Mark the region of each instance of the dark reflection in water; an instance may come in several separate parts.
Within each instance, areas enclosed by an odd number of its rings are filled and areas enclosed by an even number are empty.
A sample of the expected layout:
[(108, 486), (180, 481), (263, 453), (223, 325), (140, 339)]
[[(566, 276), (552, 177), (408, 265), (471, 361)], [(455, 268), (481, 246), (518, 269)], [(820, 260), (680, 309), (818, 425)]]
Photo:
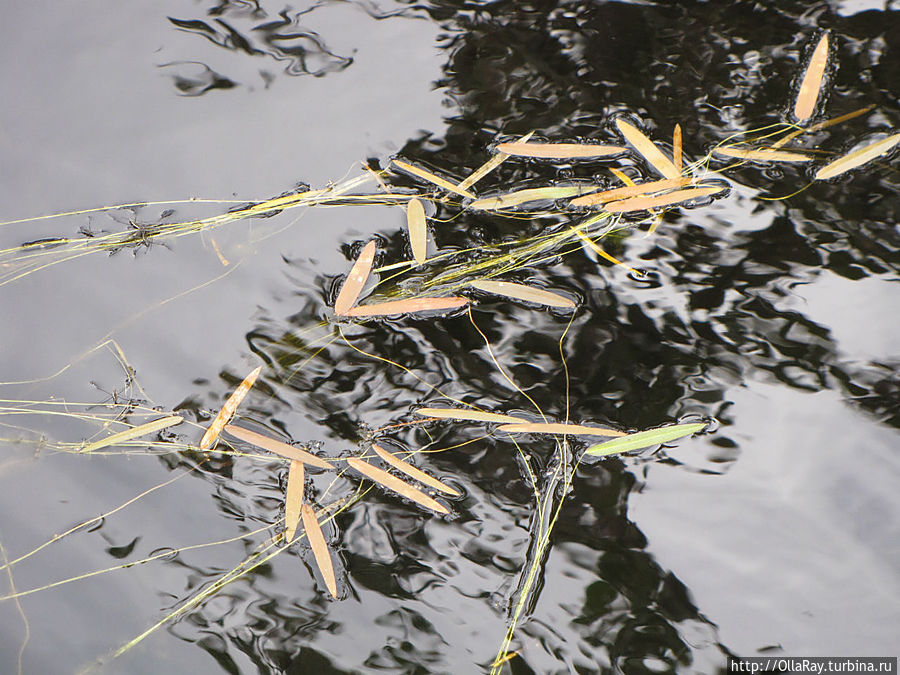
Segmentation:
[[(897, 280), (897, 169), (880, 164), (831, 183), (818, 183), (785, 201), (755, 200), (790, 194), (808, 182), (807, 169), (743, 167), (729, 173), (739, 195), (731, 205), (669, 213), (657, 236), (643, 240), (638, 233), (612, 247), (653, 274), (641, 284), (604, 270), (578, 252), (536, 271), (547, 285), (579, 295), (583, 303), (562, 344), (569, 371), (562, 367), (559, 342), (569, 318), (501, 302), (482, 302), (472, 313), (436, 321), (408, 319), (345, 327), (353, 348), (340, 339), (321, 348), (326, 329), (312, 333), (335, 281), (318, 277), (319, 294), (285, 319), (279, 306), (263, 309), (248, 343), (271, 367), (264, 383), (273, 398), (245, 415), (274, 432), (297, 414), (321, 428), (332, 454), (364, 442), (370, 429), (412, 420), (410, 409), (437, 400), (428, 384), (455, 398), (491, 410), (537, 415), (529, 400), (504, 379), (476, 327), (486, 335), (502, 365), (549, 417), (643, 429), (693, 413), (718, 418), (717, 455), (686, 469), (725, 473), (740, 457), (740, 445), (729, 436), (728, 390), (752, 379), (802, 391), (839, 390), (846, 401), (884, 424), (900, 427), (898, 364), (846, 357), (832, 333), (791, 301), (796, 289), (827, 273), (850, 279), (873, 277)], [(810, 140), (837, 150), (846, 140), (897, 127), (899, 13), (870, 11), (843, 18), (825, 3), (758, 3), (435, 2), (417, 6), (445, 27), (445, 86), (452, 102), (444, 137), (425, 136), (408, 142), (401, 155), (461, 178), (483, 162), (490, 142), (534, 130), (547, 138), (611, 140), (610, 115), (637, 112), (657, 138), (669, 138), (675, 121), (684, 127), (688, 157), (698, 156), (730, 134), (782, 121), (803, 50), (818, 28), (837, 35), (839, 66), (827, 100), (830, 117), (875, 103), (877, 114), (822, 131)], [(226, 672), (239, 672), (230, 654), (243, 653), (260, 672), (470, 672), (489, 663), (532, 555), (536, 526), (533, 498), (514, 445), (475, 426), (441, 423), (428, 428), (402, 427), (378, 436), (396, 448), (472, 444), (424, 460), (437, 475), (455, 477), (466, 491), (451, 521), (432, 518), (377, 491), (337, 519), (335, 539), (353, 610), (336, 608), (319, 593), (277, 588), (260, 572), (226, 595), (247, 619), (241, 629), (207, 631), (223, 621), (207, 606), (174, 632), (208, 650)], [(647, 672), (708, 671), (730, 651), (680, 580), (656, 563), (638, 526), (628, 518), (628, 496), (640, 488), (639, 467), (615, 459), (580, 465), (553, 532), (551, 553), (540, 558), (542, 577), (516, 638), (510, 672)], [(243, 6), (239, 17), (220, 6), (210, 20), (180, 19), (172, 23), (230, 49), (289, 61), (288, 72), (323, 74), (349, 65), (298, 25), (302, 13), (283, 12), (279, 23)], [(440, 249), (468, 248), (537, 232), (549, 224), (466, 214), (434, 230)], [(482, 190), (603, 174), (603, 163), (566, 166), (510, 162), (486, 180)], [(271, 522), (277, 493), (269, 499), (220, 494), (223, 511), (242, 519)], [(523, 444), (529, 468), (545, 480), (557, 460), (552, 443)], [(238, 463), (218, 469), (259, 496), (266, 475)], [(330, 656), (326, 633), (361, 634), (342, 668)], [(385, 260), (407, 258), (404, 236), (384, 232)], [(305, 279), (316, 272), (297, 262), (291, 271)], [(446, 205), (436, 219), (458, 215)], [(646, 461), (677, 462), (663, 453)]]

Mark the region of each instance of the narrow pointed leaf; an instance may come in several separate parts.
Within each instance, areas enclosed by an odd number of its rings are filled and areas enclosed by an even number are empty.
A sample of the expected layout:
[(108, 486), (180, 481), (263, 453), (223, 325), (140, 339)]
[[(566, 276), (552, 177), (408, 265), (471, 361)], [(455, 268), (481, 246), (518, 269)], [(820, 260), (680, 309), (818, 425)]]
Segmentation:
[(368, 279), (373, 265), (377, 246), (373, 239), (366, 244), (351, 268), (347, 278), (341, 288), (334, 306), (335, 315), (345, 315), (356, 302)]
[(564, 435), (589, 435), (613, 437), (614, 436), (624, 436), (624, 433), (616, 430), (606, 429), (573, 424), (557, 423), (526, 423), (522, 424), (508, 424), (502, 425), (497, 429), (511, 433), (540, 433)]
[(603, 208), (612, 213), (621, 213), (653, 209), (659, 207), (673, 205), (710, 195), (716, 194), (723, 191), (724, 187), (701, 187), (674, 191), (663, 195), (651, 197), (636, 197), (607, 203)]
[(304, 503), (301, 508), (301, 515), (306, 533), (317, 565), (327, 588), (332, 597), (337, 599), (337, 588), (333, 565), (329, 549), (313, 508), (308, 504)]
[(900, 133), (896, 133), (886, 138), (867, 145), (843, 156), (821, 168), (815, 175), (815, 179), (822, 180), (834, 177), (857, 167), (886, 153), (900, 142)]
[(464, 409), (452, 408), (421, 408), (415, 411), (415, 414), (423, 416), (464, 421), (474, 421), (478, 422), (507, 424), (512, 423), (521, 423), (527, 421), (520, 418), (501, 414)]
[(305, 483), (304, 463), (293, 459), (289, 470), (285, 501), (285, 543), (290, 544), (294, 539), (301, 513)]
[(588, 206), (645, 194), (684, 186), (689, 184), (692, 180), (689, 176), (672, 179), (666, 179), (646, 182), (631, 186), (616, 188), (600, 192), (585, 195), (572, 200), (570, 204), (574, 206)]
[(246, 396), (261, 372), (262, 366), (259, 366), (248, 375), (226, 401), (202, 438), (199, 447), (202, 451), (212, 447), (223, 429), (234, 414), (237, 408)]
[(811, 161), (811, 157), (807, 155), (795, 152), (772, 149), (752, 149), (738, 148), (725, 146), (714, 149), (714, 153), (721, 156), (748, 160), (792, 162), (806, 162)]
[(407, 220), (409, 240), (414, 260), (420, 265), (425, 263), (426, 259), (426, 218), (424, 208), (420, 200), (413, 197), (409, 202), (407, 209)]
[(582, 241), (583, 245), (595, 253), (614, 264), (622, 267), (639, 277), (643, 277), (644, 273), (630, 266), (619, 260), (607, 252), (582, 231), (578, 229), (572, 228)]
[(820, 39), (809, 61), (796, 97), (794, 109), (794, 114), (798, 121), (803, 122), (813, 114), (819, 97), (827, 66), (829, 53), (828, 42), (828, 35), (824, 34)]
[(331, 463), (311, 453), (273, 438), (255, 432), (239, 426), (229, 424), (225, 426), (224, 430), (237, 438), (257, 447), (264, 449), (289, 459), (300, 461), (311, 466), (324, 469), (333, 468)]
[(404, 171), (420, 178), (451, 192), (458, 194), (464, 197), (474, 199), (476, 196), (469, 191), (461, 188), (429, 171), (402, 161), (394, 159), (392, 163)]
[(407, 462), (386, 451), (378, 445), (373, 444), (372, 448), (379, 457), (394, 468), (404, 473), (414, 479), (434, 489), (454, 496), (458, 496), (459, 492)]
[(514, 207), (533, 201), (554, 200), (567, 198), (582, 194), (592, 188), (588, 186), (550, 186), (538, 188), (531, 188), (493, 197), (489, 197), (476, 200), (467, 207), (474, 210), (489, 210)]
[(666, 157), (658, 147), (641, 131), (633, 125), (622, 119), (616, 119), (616, 125), (619, 131), (629, 144), (657, 171), (666, 178), (677, 178), (681, 175), (672, 161)]
[(512, 142), (498, 144), (497, 150), (506, 154), (521, 157), (556, 159), (573, 159), (601, 157), (620, 154), (626, 151), (626, 148), (619, 146), (583, 143), (549, 143), (527, 142)]
[[(510, 155), (499, 150), (495, 155), (465, 179), (458, 184), (458, 188), (462, 190), (467, 190), (486, 175), (501, 165)], [(532, 131), (518, 139), (519, 142), (525, 142), (535, 133)]]
[(390, 474), (362, 460), (355, 458), (348, 458), (347, 462), (351, 467), (371, 480), (408, 499), (424, 507), (442, 514), (449, 514), (448, 509), (421, 491)]
[(706, 427), (704, 423), (692, 423), (675, 425), (631, 434), (606, 442), (591, 446), (584, 452), (597, 456), (604, 456), (649, 447), (674, 440), (697, 432)]
[(673, 164), (680, 175), (683, 169), (683, 157), (682, 134), (682, 130), (680, 124), (676, 124), (673, 133)]
[(152, 433), (156, 432), (174, 425), (178, 424), (184, 420), (181, 416), (168, 416), (118, 432), (104, 438), (85, 445), (79, 452), (89, 452), (115, 445)]
[(367, 317), (397, 315), (428, 311), (450, 310), (464, 306), (469, 302), (466, 298), (454, 296), (449, 297), (429, 298), (420, 298), (392, 301), (368, 305), (362, 305), (351, 308), (346, 312), (346, 316), (355, 317)]
[(469, 283), (470, 286), (482, 291), (528, 302), (560, 308), (574, 308), (575, 304), (572, 300), (562, 295), (549, 291), (521, 284), (510, 282), (487, 280), (480, 280)]

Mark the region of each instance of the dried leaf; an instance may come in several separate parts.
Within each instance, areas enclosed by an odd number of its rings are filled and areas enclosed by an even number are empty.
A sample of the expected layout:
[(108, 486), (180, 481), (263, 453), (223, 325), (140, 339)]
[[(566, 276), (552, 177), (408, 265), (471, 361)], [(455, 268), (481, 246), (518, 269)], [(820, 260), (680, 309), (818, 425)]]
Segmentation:
[(707, 426), (702, 423), (692, 423), (688, 424), (679, 424), (637, 433), (629, 434), (617, 439), (591, 446), (584, 452), (597, 456), (604, 456), (652, 446), (671, 441), (695, 433)]
[(376, 242), (372, 240), (366, 244), (351, 268), (347, 278), (341, 288), (334, 306), (335, 315), (345, 315), (356, 302), (371, 272), (377, 247)]
[(293, 459), (289, 470), (285, 501), (285, 529), (284, 540), (286, 544), (290, 544), (294, 539), (301, 512), (305, 483), (304, 463)]
[(210, 449), (215, 443), (224, 427), (230, 420), (234, 413), (253, 385), (261, 371), (263, 366), (259, 366), (248, 375), (226, 401), (202, 438), (199, 447), (202, 450)]
[(651, 209), (664, 206), (668, 206), (715, 194), (723, 191), (724, 187), (701, 187), (674, 191), (663, 195), (651, 197), (638, 197), (610, 202), (603, 207), (611, 213), (621, 213)]
[(498, 427), (499, 430), (511, 433), (544, 433), (549, 434), (572, 435), (617, 436), (625, 436), (623, 432), (614, 430), (580, 425), (560, 423), (526, 423), (522, 424), (506, 424)]
[(464, 421), (471, 421), (491, 423), (499, 423), (504, 424), (525, 422), (526, 420), (511, 416), (474, 410), (451, 408), (420, 408), (414, 413), (423, 416)]
[(749, 160), (791, 162), (807, 162), (812, 159), (810, 156), (799, 153), (774, 149), (748, 149), (725, 146), (713, 149), (715, 154), (727, 157)]
[(689, 176), (672, 179), (666, 179), (641, 183), (636, 185), (611, 189), (601, 192), (589, 194), (574, 199), (569, 203), (574, 206), (590, 206), (607, 202), (683, 186), (689, 184), (692, 180)]
[(528, 302), (560, 308), (574, 308), (575, 304), (571, 299), (553, 292), (521, 284), (510, 282), (486, 280), (470, 282), (470, 286), (482, 291)]
[(900, 133), (896, 133), (879, 141), (867, 145), (843, 156), (821, 168), (815, 175), (815, 179), (822, 180), (831, 178), (853, 169), (886, 153), (900, 142)]
[(828, 35), (824, 34), (819, 41), (810, 59), (797, 94), (794, 110), (794, 114), (799, 122), (803, 122), (813, 114), (819, 97), (828, 61), (829, 52), (828, 45)]
[(676, 124), (673, 133), (673, 164), (680, 175), (683, 169), (683, 158), (682, 135), (682, 130), (680, 124)]
[(434, 489), (455, 496), (459, 496), (459, 492), (407, 462), (398, 458), (377, 445), (373, 443), (372, 448), (379, 457), (390, 465), (414, 479)]
[(467, 190), (463, 189), (444, 179), (426, 170), (399, 160), (393, 159), (392, 163), (402, 170), (425, 180), (444, 189), (455, 193), (467, 198), (474, 199), (475, 195)]
[(469, 303), (466, 298), (454, 296), (447, 297), (427, 298), (417, 298), (384, 302), (375, 304), (356, 306), (346, 312), (346, 316), (357, 317), (366, 317), (396, 315), (427, 311), (449, 310), (461, 307)]
[(479, 199), (471, 203), (468, 208), (475, 210), (489, 210), (513, 207), (526, 203), (535, 201), (563, 199), (581, 194), (593, 188), (589, 186), (550, 186), (538, 188), (531, 188), (517, 191), (498, 196)]
[(409, 202), (407, 208), (407, 220), (409, 239), (414, 260), (420, 265), (425, 263), (426, 259), (426, 218), (424, 208), (420, 200), (413, 197)]
[(518, 142), (502, 143), (497, 146), (497, 150), (506, 154), (521, 157), (556, 159), (572, 159), (601, 157), (620, 154), (626, 151), (624, 147), (608, 145), (583, 143), (550, 143)]
[(89, 452), (115, 445), (152, 433), (156, 432), (171, 426), (178, 424), (184, 420), (181, 416), (168, 416), (140, 425), (118, 432), (99, 440), (88, 444), (81, 448), (78, 452)]
[(313, 508), (308, 504), (304, 503), (301, 508), (301, 514), (305, 530), (317, 565), (327, 588), (332, 597), (337, 599), (337, 586), (334, 571), (329, 549)]
[(311, 466), (324, 469), (333, 468), (331, 463), (306, 451), (275, 439), (255, 432), (239, 426), (229, 424), (223, 429), (237, 438), (257, 447), (264, 449), (289, 459), (300, 461)]
[(633, 125), (620, 118), (616, 120), (616, 126), (628, 143), (655, 169), (665, 177), (673, 179), (680, 177), (680, 172), (675, 166), (643, 132)]
[(448, 509), (421, 491), (390, 474), (362, 460), (355, 458), (348, 458), (347, 462), (351, 467), (371, 480), (424, 507), (442, 514), (449, 514)]
[[(479, 180), (502, 164), (510, 155), (503, 152), (497, 152), (495, 155), (465, 179), (459, 183), (457, 187), (462, 190), (467, 190), (475, 184)], [(518, 139), (518, 142), (525, 142), (535, 133), (532, 131)]]

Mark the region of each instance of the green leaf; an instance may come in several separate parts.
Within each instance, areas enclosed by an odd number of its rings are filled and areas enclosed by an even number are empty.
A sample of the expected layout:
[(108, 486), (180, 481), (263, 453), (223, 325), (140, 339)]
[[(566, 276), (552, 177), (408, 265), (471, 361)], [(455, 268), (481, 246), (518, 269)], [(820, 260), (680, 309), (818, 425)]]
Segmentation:
[(706, 423), (690, 423), (669, 426), (631, 434), (606, 442), (594, 445), (588, 448), (584, 453), (598, 456), (605, 456), (648, 447), (671, 441), (695, 433), (706, 427)]

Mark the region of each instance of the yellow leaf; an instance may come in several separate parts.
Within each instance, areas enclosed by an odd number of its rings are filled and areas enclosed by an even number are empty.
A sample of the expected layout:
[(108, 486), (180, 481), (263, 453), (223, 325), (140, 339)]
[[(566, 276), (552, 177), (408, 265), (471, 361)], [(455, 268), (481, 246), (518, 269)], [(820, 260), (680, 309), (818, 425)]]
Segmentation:
[(624, 432), (609, 429), (605, 429), (580, 425), (559, 423), (526, 423), (522, 424), (506, 424), (498, 427), (499, 430), (511, 433), (542, 433), (564, 435), (588, 435), (612, 437), (615, 436), (625, 436)]
[(184, 419), (180, 416), (168, 416), (119, 432), (113, 434), (104, 438), (86, 445), (78, 451), (80, 452), (89, 452), (115, 445), (155, 432), (180, 423)]
[(376, 250), (376, 243), (373, 239), (365, 246), (351, 268), (347, 278), (341, 288), (334, 306), (335, 315), (345, 315), (356, 302), (370, 274), (374, 261)]
[(600, 157), (621, 154), (627, 149), (619, 146), (583, 143), (549, 143), (527, 142), (510, 142), (497, 145), (497, 151), (510, 155), (522, 157), (554, 159), (568, 159)]
[(683, 186), (691, 182), (691, 177), (668, 179), (646, 182), (631, 186), (618, 188), (585, 195), (572, 200), (570, 204), (574, 206), (589, 206), (626, 198)]
[(346, 316), (359, 317), (386, 316), (419, 312), (456, 309), (467, 304), (468, 299), (455, 296), (428, 298), (417, 298), (384, 302), (375, 304), (356, 306), (346, 312)]
[(372, 444), (372, 448), (379, 457), (390, 465), (414, 479), (432, 488), (450, 495), (456, 496), (460, 494), (457, 490), (448, 486), (440, 481), (407, 462), (398, 458), (393, 454), (388, 452), (376, 444)]
[(900, 142), (900, 132), (879, 141), (867, 145), (843, 156), (821, 168), (815, 175), (815, 179), (822, 180), (834, 177), (872, 160), (886, 153)]
[(797, 94), (794, 110), (794, 114), (798, 121), (803, 122), (812, 115), (819, 97), (828, 61), (828, 35), (824, 34), (819, 41), (810, 59)]
[(775, 149), (748, 149), (725, 146), (713, 149), (715, 154), (727, 157), (749, 160), (793, 162), (806, 162), (811, 160), (811, 156), (789, 151), (783, 151)]
[(290, 544), (294, 539), (301, 512), (305, 484), (304, 465), (302, 461), (292, 460), (289, 470), (285, 501), (285, 543)]
[(296, 460), (317, 468), (328, 469), (332, 468), (331, 463), (304, 450), (239, 426), (229, 424), (223, 428), (226, 432), (250, 444), (292, 460)]
[(436, 175), (426, 170), (402, 161), (394, 159), (392, 163), (402, 170), (425, 180), (444, 189), (455, 193), (467, 198), (475, 199), (475, 195), (467, 190), (463, 189)]
[(348, 458), (347, 462), (351, 467), (371, 480), (424, 507), (442, 514), (449, 514), (448, 509), (421, 491), (390, 474), (362, 460), (355, 458)]
[(473, 281), (469, 285), (482, 291), (538, 304), (564, 308), (574, 308), (575, 304), (571, 299), (553, 292), (521, 284), (509, 282), (488, 280)]
[(725, 189), (721, 187), (701, 187), (674, 191), (663, 195), (652, 197), (638, 197), (610, 202), (603, 207), (611, 213), (621, 213), (635, 211), (646, 210), (663, 206), (668, 206), (721, 192)]
[(675, 166), (672, 161), (667, 158), (647, 136), (636, 127), (620, 118), (616, 120), (616, 127), (629, 144), (655, 169), (665, 177), (673, 179), (680, 177), (680, 172)]
[(337, 599), (337, 589), (334, 571), (329, 549), (314, 511), (310, 505), (304, 503), (301, 508), (301, 515), (306, 533), (317, 565), (327, 588), (332, 597)]
[(471, 421), (491, 423), (520, 423), (525, 421), (525, 420), (511, 416), (474, 410), (451, 408), (420, 408), (414, 413), (423, 416), (466, 421)]
[(409, 239), (414, 260), (420, 265), (425, 263), (426, 259), (426, 218), (424, 208), (420, 200), (413, 197), (409, 202), (407, 208), (407, 220)]
[(263, 366), (259, 366), (246, 377), (227, 400), (205, 433), (201, 440), (199, 447), (202, 450), (210, 449), (215, 443), (224, 427), (228, 423), (238, 407), (253, 385), (261, 371)]

